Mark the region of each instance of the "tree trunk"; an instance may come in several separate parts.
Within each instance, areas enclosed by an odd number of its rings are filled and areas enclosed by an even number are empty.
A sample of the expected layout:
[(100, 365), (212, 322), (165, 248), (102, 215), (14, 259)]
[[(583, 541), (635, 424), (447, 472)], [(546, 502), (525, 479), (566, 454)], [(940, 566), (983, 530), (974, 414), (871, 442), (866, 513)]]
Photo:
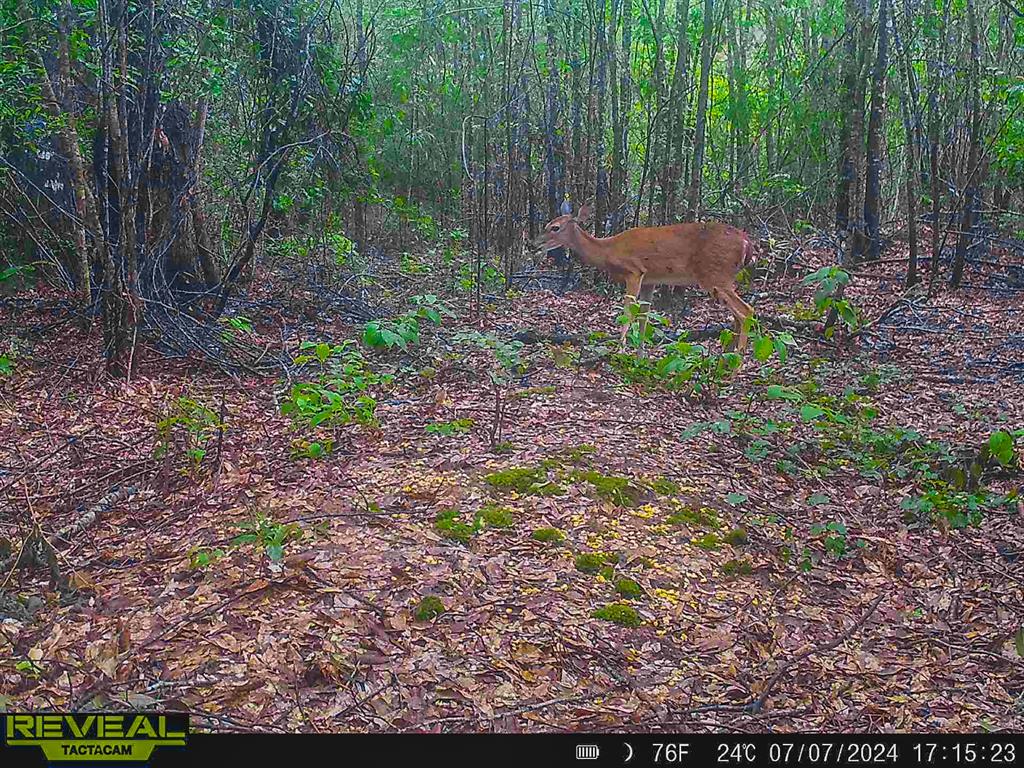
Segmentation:
[(596, 18), (597, 39), (594, 53), (597, 60), (596, 105), (594, 127), (596, 178), (595, 182), (594, 229), (596, 235), (601, 236), (605, 234), (608, 202), (608, 185), (605, 164), (605, 133), (604, 117), (607, 86), (607, 62), (611, 44), (606, 41), (605, 2), (598, 0)]
[(702, 174), (704, 160), (706, 119), (710, 75), (712, 64), (711, 50), (712, 46), (714, 0), (704, 0), (703, 27), (701, 50), (701, 67), (696, 116), (693, 160), (689, 190), (687, 219), (692, 221), (698, 219), (700, 214)]
[(881, 205), (881, 174), (883, 159), (883, 145), (882, 138), (885, 103), (885, 85), (888, 62), (888, 37), (887, 0), (879, 0), (879, 12), (876, 61), (872, 76), (871, 105), (868, 125), (864, 219), (869, 258), (874, 260), (879, 258), (881, 249), (880, 215)]
[[(895, 54), (902, 65), (905, 87), (900, 93), (901, 109), (907, 146), (906, 155), (905, 183), (909, 256), (905, 285), (910, 288), (918, 282), (918, 257), (917, 212), (918, 199), (917, 184), (920, 171), (919, 158), (919, 149), (914, 118), (917, 108), (915, 95), (916, 89), (912, 64), (909, 48), (904, 46), (894, 19), (894, 36)], [(908, 20), (913, 17), (908, 15)]]
[(670, 169), (667, 176), (667, 190), (661, 219), (662, 223), (671, 223), (677, 220), (677, 203), (683, 172), (683, 150), (686, 122), (686, 107), (685, 98), (688, 82), (688, 30), (689, 0), (676, 0), (676, 58), (669, 98), (669, 112), (666, 124), (666, 132), (670, 162)]
[(965, 173), (963, 208), (950, 283), (951, 287), (958, 288), (961, 283), (967, 252), (973, 243), (979, 205), (979, 195), (981, 171), (980, 167), (980, 143), (981, 121), (980, 88), (980, 45), (975, 0), (966, 0), (966, 9), (970, 40), (971, 62), (971, 85), (970, 106), (971, 122), (968, 158)]

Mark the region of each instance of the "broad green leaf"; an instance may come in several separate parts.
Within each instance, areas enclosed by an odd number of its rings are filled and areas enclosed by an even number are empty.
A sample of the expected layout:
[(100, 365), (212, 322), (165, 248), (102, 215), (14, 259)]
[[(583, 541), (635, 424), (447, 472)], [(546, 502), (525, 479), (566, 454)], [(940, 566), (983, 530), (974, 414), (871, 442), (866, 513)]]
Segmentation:
[(1005, 466), (1009, 465), (1012, 460), (1014, 452), (1014, 446), (1012, 437), (1005, 431), (1000, 430), (993, 433), (990, 437), (988, 443), (989, 451), (1001, 464)]

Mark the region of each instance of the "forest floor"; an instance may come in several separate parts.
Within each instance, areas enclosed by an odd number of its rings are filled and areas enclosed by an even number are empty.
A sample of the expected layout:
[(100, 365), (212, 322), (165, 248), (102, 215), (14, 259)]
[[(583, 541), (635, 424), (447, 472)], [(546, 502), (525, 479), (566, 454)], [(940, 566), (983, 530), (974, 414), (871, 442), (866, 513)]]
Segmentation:
[[(371, 363), (397, 372), (378, 402), (375, 428), (352, 425), (333, 430), (334, 450), (319, 460), (296, 455), (300, 432), (278, 408), (284, 387), (272, 377), (231, 378), (193, 360), (168, 360), (147, 346), (130, 383), (104, 378), (97, 337), (84, 340), (43, 291), (0, 306), (0, 324), (14, 331), (19, 351), (13, 372), (0, 381), (0, 544), (16, 553), (36, 530), (54, 548), (49, 567), (17, 567), (0, 551), (0, 709), (135, 707), (188, 710), (196, 728), (328, 731), (467, 730), (965, 731), (1024, 728), (1024, 510), (1013, 494), (1021, 471), (976, 459), (992, 431), (1024, 427), (1024, 309), (1019, 291), (988, 286), (972, 271), (977, 287), (904, 302), (858, 337), (841, 343), (801, 334), (788, 361), (761, 365), (750, 358), (720, 392), (699, 397), (626, 383), (605, 360), (590, 364), (577, 348), (538, 342), (520, 350), (530, 367), (509, 389), (503, 436), (491, 440), (494, 400), (489, 351), (452, 342), (467, 318), (447, 318), (407, 354), (366, 352)], [(483, 327), (504, 340), (521, 330), (616, 333), (617, 297), (529, 291), (492, 303)], [(869, 321), (893, 306), (901, 291), (898, 265), (882, 264), (856, 276), (847, 293)], [(223, 421), (223, 432), (160, 443), (158, 426), (183, 399), (204, 404)], [(745, 292), (762, 314), (782, 316), (814, 293), (793, 276)], [(678, 326), (699, 329), (726, 321), (724, 310), (696, 296)], [(305, 338), (352, 339), (362, 330), (321, 314)], [(252, 317), (256, 338), (279, 343), (290, 317)], [(205, 456), (184, 454), (204, 438)], [(430, 617), (432, 595), (444, 610)]]

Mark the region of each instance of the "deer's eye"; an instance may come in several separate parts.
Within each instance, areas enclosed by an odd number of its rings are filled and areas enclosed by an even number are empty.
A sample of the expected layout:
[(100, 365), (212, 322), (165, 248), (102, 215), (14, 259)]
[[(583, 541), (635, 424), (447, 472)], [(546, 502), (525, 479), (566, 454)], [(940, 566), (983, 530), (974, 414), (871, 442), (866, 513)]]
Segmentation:
[(553, 232), (558, 232), (560, 228), (560, 226), (553, 226), (551, 230)]

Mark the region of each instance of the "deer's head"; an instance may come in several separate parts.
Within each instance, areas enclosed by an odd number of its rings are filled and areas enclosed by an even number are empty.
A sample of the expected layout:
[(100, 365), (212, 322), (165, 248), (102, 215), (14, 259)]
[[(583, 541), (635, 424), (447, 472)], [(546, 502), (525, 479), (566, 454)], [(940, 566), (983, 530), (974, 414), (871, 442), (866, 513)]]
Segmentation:
[(560, 248), (571, 247), (573, 236), (578, 225), (586, 222), (590, 217), (592, 210), (591, 203), (585, 203), (576, 214), (568, 214), (562, 215), (550, 221), (545, 227), (536, 244), (538, 248), (546, 252)]

